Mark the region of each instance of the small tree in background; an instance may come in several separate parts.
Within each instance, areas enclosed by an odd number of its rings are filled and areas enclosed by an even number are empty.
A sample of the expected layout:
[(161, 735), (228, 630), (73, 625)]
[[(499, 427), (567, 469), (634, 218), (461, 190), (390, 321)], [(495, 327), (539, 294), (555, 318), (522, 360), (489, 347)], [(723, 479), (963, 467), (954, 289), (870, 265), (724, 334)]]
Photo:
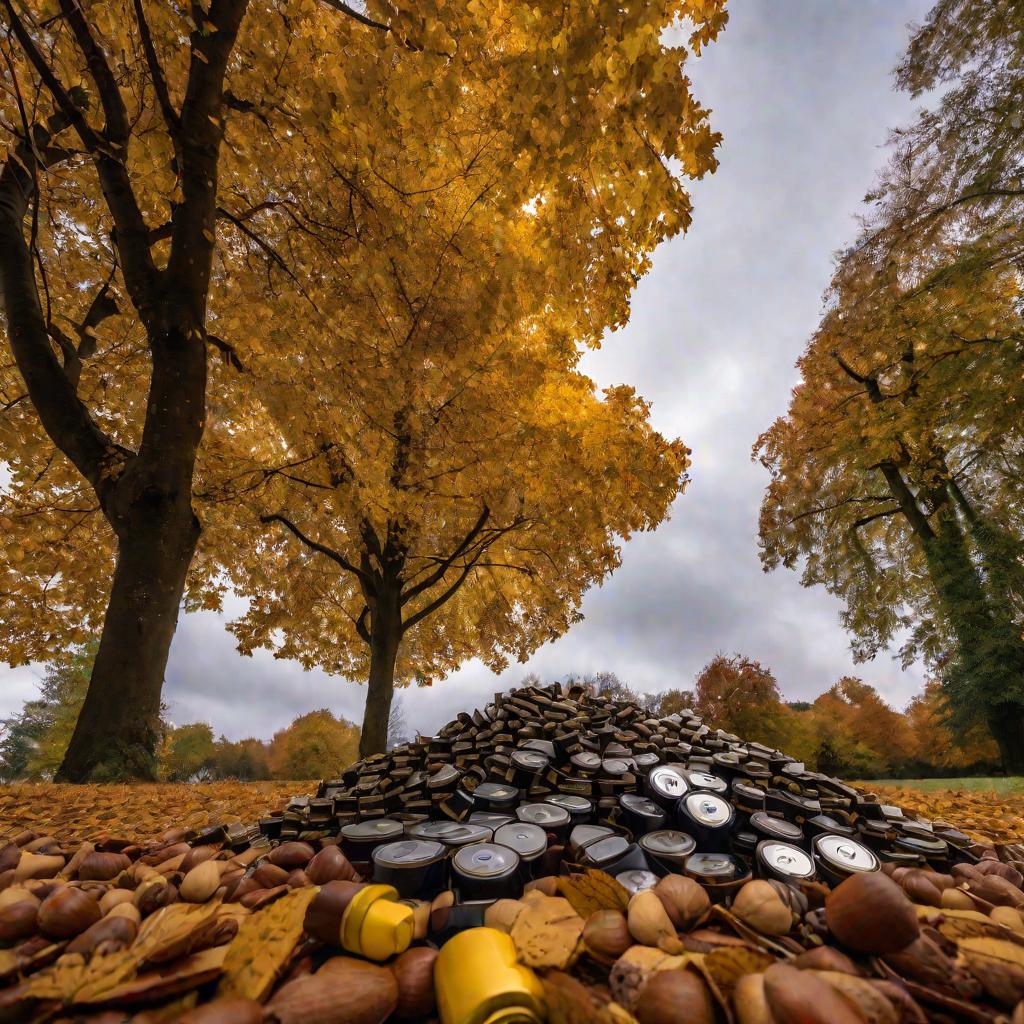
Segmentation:
[(256, 781), (271, 779), (269, 744), (253, 737), (231, 742), (222, 735), (215, 746), (214, 761), (214, 768), (218, 778), (229, 778), (241, 781)]
[(72, 735), (78, 715), (84, 701), (97, 645), (93, 643), (69, 651), (66, 657), (48, 666), (39, 685), (39, 696), (25, 703), (21, 712), (5, 721), (5, 733), (0, 745), (0, 776), (7, 781), (16, 778), (49, 779), (58, 769)]
[(359, 729), (347, 720), (337, 718), (327, 709), (320, 709), (298, 717), (285, 729), (275, 733), (270, 750), (270, 764), (275, 778), (301, 780), (331, 777), (358, 759)]
[(182, 782), (193, 781), (207, 781), (214, 776), (215, 748), (212, 729), (208, 723), (196, 722), (173, 729), (166, 737), (160, 757), (160, 776), (168, 781)]
[(777, 746), (786, 736), (781, 722), (784, 716), (781, 691), (772, 672), (755, 660), (737, 654), (730, 658), (720, 654), (707, 664), (697, 677), (695, 689), (696, 709), (709, 726), (735, 733), (747, 741), (755, 741)]

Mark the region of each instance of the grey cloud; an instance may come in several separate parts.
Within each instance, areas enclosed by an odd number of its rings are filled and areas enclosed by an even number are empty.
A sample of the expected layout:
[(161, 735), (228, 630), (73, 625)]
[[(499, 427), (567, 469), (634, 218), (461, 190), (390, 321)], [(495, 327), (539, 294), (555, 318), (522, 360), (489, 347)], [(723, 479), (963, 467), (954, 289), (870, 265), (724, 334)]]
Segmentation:
[[(408, 725), (428, 731), (532, 670), (549, 679), (574, 671), (610, 670), (644, 691), (690, 684), (699, 668), (718, 651), (742, 652), (772, 667), (789, 699), (812, 698), (847, 672), (858, 672), (894, 704), (903, 705), (922, 682), (919, 668), (903, 674), (889, 658), (854, 667), (835, 601), (822, 591), (804, 591), (795, 572), (762, 573), (757, 556), (757, 514), (767, 474), (748, 457), (754, 440), (785, 408), (797, 375), (793, 365), (816, 323), (834, 252), (853, 238), (857, 207), (881, 162), (887, 129), (908, 120), (913, 108), (908, 99), (893, 92), (890, 72), (907, 41), (906, 23), (924, 18), (929, 0), (740, 0), (722, 37), (689, 72), (724, 136), (720, 171), (694, 187), (695, 217), (690, 234), (663, 246), (633, 300), (631, 323), (583, 361), (599, 385), (628, 382), (653, 403), (654, 423), (666, 434), (682, 436), (693, 449), (692, 483), (663, 528), (628, 543), (620, 571), (584, 599), (585, 622), (498, 677), (475, 661), (435, 687), (403, 691)], [(325, 706), (358, 721), (365, 689), (261, 654), (241, 660), (216, 614), (185, 615), (172, 648), (165, 693), (174, 721), (205, 720), (229, 736), (268, 735), (305, 710)], [(16, 709), (31, 688), (29, 674), (5, 675), (0, 714)]]

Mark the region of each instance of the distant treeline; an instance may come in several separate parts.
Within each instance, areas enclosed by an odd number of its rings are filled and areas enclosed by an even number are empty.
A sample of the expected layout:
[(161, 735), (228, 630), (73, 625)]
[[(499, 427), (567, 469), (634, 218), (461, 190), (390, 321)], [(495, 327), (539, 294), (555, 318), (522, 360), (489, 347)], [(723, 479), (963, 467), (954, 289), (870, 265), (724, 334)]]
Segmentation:
[[(662, 693), (639, 693), (610, 672), (568, 677), (585, 682), (596, 691), (635, 702), (660, 718), (691, 707), (709, 723), (749, 740), (766, 743), (804, 761), (812, 769), (848, 778), (915, 777), (992, 773), (999, 766), (999, 750), (981, 727), (959, 738), (945, 720), (940, 684), (932, 681), (900, 712), (889, 706), (869, 684), (846, 676), (812, 702), (785, 702), (774, 673), (749, 657), (718, 655), (701, 670), (692, 689), (672, 689)], [(358, 758), (360, 727), (323, 709), (302, 714), (268, 740), (216, 738), (210, 724), (197, 722), (176, 726), (163, 719), (163, 736), (159, 754), (160, 777), (167, 781), (310, 779), (327, 777)], [(50, 779), (61, 761), (86, 692), (93, 651), (87, 647), (47, 669), (37, 698), (27, 702), (20, 713), (0, 723), (0, 781)], [(400, 699), (393, 704), (388, 733), (389, 748), (409, 738)], [(541, 682), (533, 674), (522, 683)]]

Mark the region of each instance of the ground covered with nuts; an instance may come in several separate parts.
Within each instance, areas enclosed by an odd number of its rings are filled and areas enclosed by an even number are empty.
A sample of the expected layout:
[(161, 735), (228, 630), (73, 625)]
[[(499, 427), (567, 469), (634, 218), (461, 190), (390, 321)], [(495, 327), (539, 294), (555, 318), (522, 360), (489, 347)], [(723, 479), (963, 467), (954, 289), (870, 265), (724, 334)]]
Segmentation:
[(1024, 850), (1017, 825), (990, 809), (912, 795), (868, 794), (811, 771), (782, 754), (709, 728), (691, 714), (653, 721), (639, 708), (572, 689), (533, 687), (503, 695), (431, 736), (358, 764), (296, 798), (293, 785), (181, 787), (174, 806), (164, 800), (168, 787), (45, 787), (0, 798), (0, 1021), (222, 1024), (383, 1024), (387, 1021), (452, 1024), (888, 1024), (967, 1021), (1024, 1024)]

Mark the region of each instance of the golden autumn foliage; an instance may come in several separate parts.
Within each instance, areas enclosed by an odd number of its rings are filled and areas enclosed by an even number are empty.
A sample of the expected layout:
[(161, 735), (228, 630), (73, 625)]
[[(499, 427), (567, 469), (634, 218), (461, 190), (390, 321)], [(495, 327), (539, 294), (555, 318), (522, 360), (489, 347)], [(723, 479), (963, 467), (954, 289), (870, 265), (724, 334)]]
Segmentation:
[[(364, 15), (332, 0), (216, 0), (206, 15), (144, 0), (39, 0), (22, 8), (18, 32), (2, 44), (16, 87), (0, 98), (11, 153), (43, 124), (42, 161), (19, 184), (8, 236), (25, 249), (17, 297), (7, 292), (7, 315), (32, 308), (35, 285), (46, 299), (30, 314), (32, 357), (47, 367), (43, 385), (19, 358), (0, 368), (1, 428), (13, 475), (0, 512), (4, 529), (3, 654), (12, 663), (42, 658), (105, 627), (92, 685), (114, 707), (135, 696), (135, 732), (104, 770), (142, 770), (153, 742), (162, 671), (187, 570), (190, 601), (214, 607), (235, 554), (254, 547), (213, 508), (267, 472), (269, 494), (249, 492), (247, 512), (281, 512), (284, 474), (331, 449), (336, 468), (349, 456), (367, 476), (343, 502), (347, 517), (374, 507), (375, 525), (408, 511), (386, 497), (388, 448), (400, 412), (414, 427), (512, 343), (524, 354), (500, 385), (523, 402), (565, 404), (565, 418), (589, 401), (586, 381), (556, 373), (628, 316), (629, 295), (659, 241), (685, 228), (692, 212), (683, 181), (714, 169), (718, 138), (684, 76), (685, 60), (712, 40), (726, 21), (722, 0), (669, 0), (625, 9), (609, 3), (508, 8), (479, 1), (408, 6), (371, 0)], [(137, 606), (144, 579), (155, 594), (145, 658), (110, 651), (130, 648), (123, 618), (105, 609)], [(625, 389), (612, 394), (592, 418), (587, 445), (618, 442), (600, 416), (641, 421), (640, 406)], [(113, 750), (123, 723), (103, 721), (88, 698), (83, 715)], [(75, 773), (88, 777), (98, 756), (76, 733)], [(576, 443), (564, 420), (547, 417), (545, 439)], [(156, 495), (167, 495), (175, 529), (151, 515)], [(627, 458), (624, 488), (635, 495), (646, 483)], [(175, 350), (162, 329), (168, 319), (186, 340)], [(442, 457), (432, 456), (416, 470), (447, 471)], [(348, 618), (352, 601), (342, 594), (335, 613)], [(103, 133), (116, 135), (117, 151), (104, 150)], [(33, 253), (23, 245), (31, 218)]]

